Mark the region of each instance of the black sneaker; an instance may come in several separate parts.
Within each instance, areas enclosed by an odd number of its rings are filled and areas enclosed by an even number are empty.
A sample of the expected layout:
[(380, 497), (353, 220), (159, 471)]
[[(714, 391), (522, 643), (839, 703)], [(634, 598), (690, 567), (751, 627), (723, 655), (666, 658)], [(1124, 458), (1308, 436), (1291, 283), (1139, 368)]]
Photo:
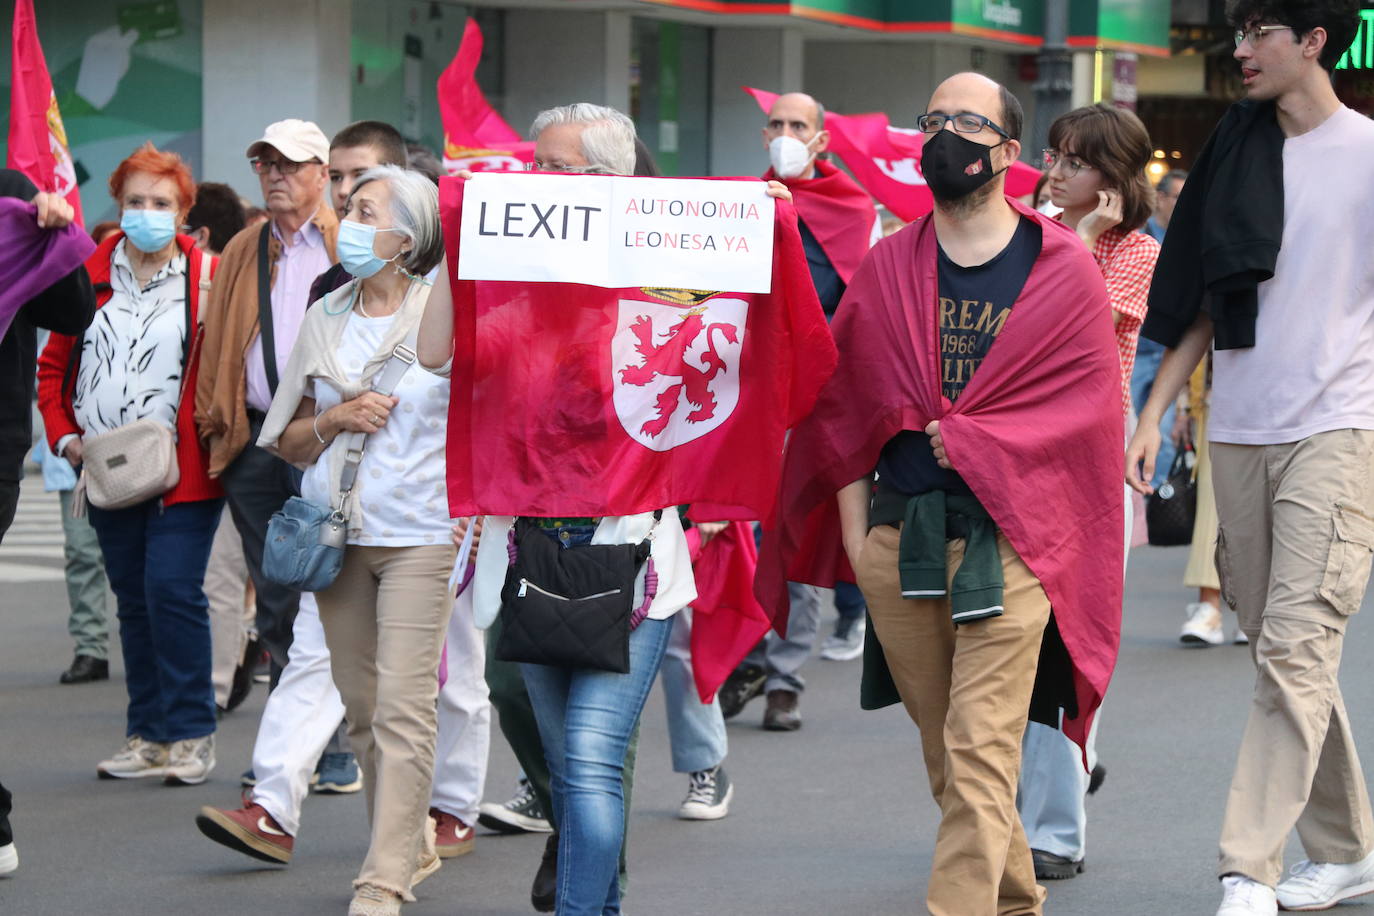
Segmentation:
[(729, 806), (733, 793), (733, 786), (727, 774), (720, 765), (709, 769), (691, 773), (689, 791), (678, 812), (678, 818), (688, 820), (714, 820), (723, 818), (728, 814)]
[(552, 833), (553, 829), (542, 809), (531, 784), (525, 779), (521, 779), (514, 797), (501, 804), (484, 803), (479, 806), (478, 823), (489, 829), (505, 834), (530, 833)]
[(534, 909), (539, 912), (553, 912), (556, 906), (557, 870), (559, 837), (557, 833), (552, 833), (547, 839), (541, 862), (531, 887), (531, 902)]
[(766, 681), (766, 672), (762, 667), (754, 665), (741, 665), (730, 674), (718, 692), (722, 717), (728, 720), (739, 714), (749, 701), (761, 695)]
[(1035, 875), (1038, 880), (1059, 880), (1072, 879), (1085, 870), (1085, 863), (1081, 859), (1076, 861), (1051, 853), (1041, 850), (1031, 849)]

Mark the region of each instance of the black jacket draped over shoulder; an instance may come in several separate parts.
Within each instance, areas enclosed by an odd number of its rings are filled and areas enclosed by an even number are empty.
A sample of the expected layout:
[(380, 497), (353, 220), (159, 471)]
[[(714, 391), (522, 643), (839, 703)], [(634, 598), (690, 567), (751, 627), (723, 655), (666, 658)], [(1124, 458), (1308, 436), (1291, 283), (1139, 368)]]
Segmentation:
[(1284, 208), (1283, 173), (1283, 134), (1277, 122), (1274, 103), (1246, 101), (1235, 103), (1225, 114), (1203, 148), (1176, 204), (1153, 278), (1142, 336), (1173, 348), (1203, 309), (1212, 317), (1215, 346), (1218, 350), (1254, 347), (1258, 308), (1257, 285), (1272, 277), (1282, 239)]

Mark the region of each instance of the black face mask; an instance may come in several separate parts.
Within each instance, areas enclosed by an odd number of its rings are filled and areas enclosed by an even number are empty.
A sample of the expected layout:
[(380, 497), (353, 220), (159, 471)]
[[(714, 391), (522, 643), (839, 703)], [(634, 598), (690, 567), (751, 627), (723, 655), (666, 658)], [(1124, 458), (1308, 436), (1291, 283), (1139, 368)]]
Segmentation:
[(935, 199), (947, 203), (962, 199), (977, 190), (1006, 169), (993, 172), (989, 152), (1007, 141), (990, 146), (968, 139), (952, 130), (942, 129), (924, 142), (921, 160), (921, 171)]

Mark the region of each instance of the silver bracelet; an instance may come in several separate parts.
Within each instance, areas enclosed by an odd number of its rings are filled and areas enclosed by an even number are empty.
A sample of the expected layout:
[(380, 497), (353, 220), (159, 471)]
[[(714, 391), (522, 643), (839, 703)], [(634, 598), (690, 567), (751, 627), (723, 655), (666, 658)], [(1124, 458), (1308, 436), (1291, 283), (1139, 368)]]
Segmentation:
[(318, 428), (318, 420), (321, 414), (316, 414), (312, 422), (312, 429), (316, 437), (320, 444), (324, 445), (328, 444), (321, 434)]

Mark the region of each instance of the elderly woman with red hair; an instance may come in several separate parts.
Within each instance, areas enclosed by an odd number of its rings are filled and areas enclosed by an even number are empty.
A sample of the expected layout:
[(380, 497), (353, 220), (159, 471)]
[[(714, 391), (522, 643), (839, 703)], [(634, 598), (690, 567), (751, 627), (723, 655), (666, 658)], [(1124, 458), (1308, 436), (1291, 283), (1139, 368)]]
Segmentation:
[(106, 238), (85, 264), (98, 297), (96, 317), (81, 337), (53, 334), (39, 362), (39, 400), (50, 448), (77, 468), (82, 466), (83, 442), (144, 419), (161, 423), (173, 432), (179, 479), (170, 489), (124, 508), (88, 508), (115, 596), (129, 700), (125, 744), (96, 769), (102, 778), (160, 777), (169, 784), (202, 783), (214, 765), (215, 706), (211, 681), (211, 648), (207, 601), (202, 586), (210, 548), (223, 503), (220, 487), (207, 475), (207, 456), (197, 437), (193, 418), (197, 349), (198, 309), (217, 261), (198, 251), (193, 237), (177, 233), (195, 199), (195, 184), (184, 160), (147, 143), (121, 163), (110, 178), (110, 192), (120, 208), (120, 231)]

